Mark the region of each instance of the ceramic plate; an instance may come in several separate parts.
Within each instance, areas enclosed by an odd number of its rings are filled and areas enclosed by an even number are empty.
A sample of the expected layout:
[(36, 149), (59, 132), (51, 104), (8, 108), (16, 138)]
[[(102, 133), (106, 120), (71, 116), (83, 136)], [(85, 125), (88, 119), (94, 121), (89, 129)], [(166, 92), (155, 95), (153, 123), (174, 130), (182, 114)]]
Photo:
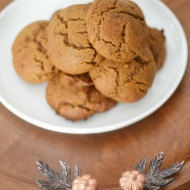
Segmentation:
[(141, 7), (145, 15), (148, 25), (160, 29), (164, 29), (166, 37), (167, 56), (166, 61), (164, 66), (157, 74), (152, 87), (144, 98), (138, 102), (130, 104), (124, 104), (118, 103), (116, 107), (105, 113), (99, 113), (95, 114), (86, 121), (70, 122), (59, 116), (50, 108), (45, 99), (45, 91), (48, 83), (45, 83), (37, 85), (30, 84), (22, 80), (16, 73), (13, 67), (11, 49), (13, 42), (18, 33), (27, 25), (38, 20), (49, 20), (54, 12), (74, 4), (78, 4), (89, 3), (89, 0), (71, 0), (67, 1), (59, 0), (18, 0), (13, 2), (2, 11), (0, 15), (0, 100), (4, 106), (16, 115), (26, 121), (37, 126), (50, 130), (58, 132), (78, 134), (100, 133), (115, 130), (132, 124), (146, 117), (155, 111), (169, 99), (178, 86), (185, 72), (187, 63), (188, 51), (187, 41), (182, 27), (177, 18), (165, 4), (157, 0), (132, 0), (135, 2)]

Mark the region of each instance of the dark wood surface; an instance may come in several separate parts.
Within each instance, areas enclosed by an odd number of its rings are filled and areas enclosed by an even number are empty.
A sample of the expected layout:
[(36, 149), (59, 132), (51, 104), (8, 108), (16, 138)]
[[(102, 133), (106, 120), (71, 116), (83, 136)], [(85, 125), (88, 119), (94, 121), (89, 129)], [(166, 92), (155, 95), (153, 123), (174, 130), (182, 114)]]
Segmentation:
[[(59, 160), (63, 160), (69, 163), (73, 170), (75, 163), (79, 165), (83, 173), (90, 174), (97, 179), (99, 185), (99, 189), (104, 190), (118, 190), (118, 181), (122, 173), (127, 170), (132, 170), (145, 154), (149, 163), (159, 152), (164, 151), (165, 155), (165, 159), (163, 164), (163, 168), (167, 167), (174, 163), (183, 160), (187, 162), (179, 174), (174, 175), (175, 181), (164, 189), (167, 190), (185, 190), (190, 189), (190, 96), (190, 65), (188, 65), (187, 70), (182, 82), (172, 97), (157, 111), (147, 118), (135, 124), (123, 129), (113, 132), (95, 135), (71, 135), (55, 133), (41, 129), (25, 122), (14, 115), (10, 112), (0, 103), (0, 190), (7, 190), (17, 189), (30, 190), (35, 190), (40, 189), (35, 183), (35, 179), (46, 179), (37, 171), (36, 160), (40, 160), (44, 161), (57, 171), (60, 171)], [(163, 0), (174, 12), (181, 22), (186, 32), (189, 45), (190, 43), (190, 0)], [(12, 0), (0, 0), (0, 10), (8, 4)]]

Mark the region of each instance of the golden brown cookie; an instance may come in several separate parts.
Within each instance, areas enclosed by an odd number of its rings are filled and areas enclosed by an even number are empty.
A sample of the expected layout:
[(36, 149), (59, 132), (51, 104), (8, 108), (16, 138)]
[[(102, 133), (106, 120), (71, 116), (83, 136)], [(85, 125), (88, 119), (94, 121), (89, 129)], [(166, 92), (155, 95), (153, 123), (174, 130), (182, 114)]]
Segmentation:
[(80, 74), (85, 73), (89, 71), (93, 68), (94, 64), (102, 60), (104, 58), (99, 55), (93, 47), (89, 40), (87, 31), (86, 26), (86, 17), (88, 9), (90, 4), (86, 5), (75, 5), (67, 8), (58, 12), (53, 18), (50, 23), (49, 28), (48, 52), (50, 58), (59, 69), (66, 73), (75, 75), (76, 74)]
[(121, 0), (96, 0), (89, 9), (87, 16), (87, 29), (89, 36), (91, 42), (94, 47), (100, 54), (108, 59), (120, 62), (128, 61), (141, 54), (148, 44), (148, 28), (141, 10), (136, 4), (130, 1), (126, 0), (125, 1)]
[[(51, 31), (50, 25), (49, 23), (46, 30), (47, 36), (49, 36), (49, 32)], [(59, 10), (55, 12), (52, 16), (50, 20), (52, 20), (55, 16), (56, 18), (56, 16), (59, 12), (60, 11), (62, 10)]]
[(53, 17), (55, 17), (59, 12), (60, 11), (62, 10), (58, 10), (52, 15), (51, 19), (53, 19)]
[(16, 71), (25, 81), (32, 83), (41, 83), (49, 80), (53, 77), (58, 73), (58, 70), (53, 64), (48, 57), (47, 52), (47, 38), (46, 29), (49, 23), (48, 21), (39, 21), (31, 24), (24, 28), (19, 34), (15, 40), (12, 48), (13, 58), (13, 64)]
[(88, 74), (77, 75), (75, 76), (69, 75), (62, 72), (61, 72), (51, 80), (47, 88), (46, 93), (46, 98), (50, 106), (59, 114), (69, 120), (74, 121), (82, 119), (86, 120), (89, 117), (96, 112), (104, 112), (109, 109), (115, 106), (116, 102), (106, 97), (98, 92), (95, 88), (92, 81), (89, 76)]
[(155, 28), (149, 28), (150, 39), (149, 40), (149, 47), (152, 52), (156, 62), (157, 68), (157, 70), (161, 69), (164, 63), (166, 56), (166, 51), (165, 40), (164, 31), (162, 30), (160, 31)]
[(95, 86), (102, 94), (119, 102), (128, 103), (135, 102), (139, 100), (145, 96), (148, 90), (151, 86), (153, 82), (156, 72), (156, 65), (152, 53), (147, 47), (143, 54), (134, 59), (129, 62), (124, 62), (120, 63), (106, 59), (97, 65), (90, 71), (90, 75), (93, 81)]

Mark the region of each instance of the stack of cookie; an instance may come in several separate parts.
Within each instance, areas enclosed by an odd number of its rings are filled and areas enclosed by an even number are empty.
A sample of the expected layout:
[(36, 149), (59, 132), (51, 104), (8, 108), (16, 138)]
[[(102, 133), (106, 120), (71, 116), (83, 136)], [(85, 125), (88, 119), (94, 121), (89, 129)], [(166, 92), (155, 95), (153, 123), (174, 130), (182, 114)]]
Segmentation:
[(104, 112), (116, 105), (116, 101), (125, 103), (129, 103), (137, 101), (143, 98), (152, 84), (156, 73), (163, 65), (166, 56), (165, 39), (163, 32), (152, 28), (148, 28), (141, 10), (135, 3), (127, 0), (97, 0), (93, 3), (84, 5), (75, 5), (56, 12), (53, 16), (50, 22), (46, 21), (39, 21), (31, 24), (22, 30), (16, 39), (13, 45), (13, 63), (16, 71), (26, 81), (32, 83), (40, 83), (50, 80), (46, 92), (46, 97), (49, 104), (56, 112), (67, 119), (74, 121), (81, 119), (86, 119), (96, 112)]

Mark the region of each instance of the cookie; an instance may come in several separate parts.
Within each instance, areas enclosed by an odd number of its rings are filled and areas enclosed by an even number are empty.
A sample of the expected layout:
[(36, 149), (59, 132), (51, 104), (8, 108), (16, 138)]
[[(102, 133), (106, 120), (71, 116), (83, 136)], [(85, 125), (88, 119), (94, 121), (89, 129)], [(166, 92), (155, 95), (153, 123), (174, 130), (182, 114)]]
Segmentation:
[(91, 79), (90, 78), (88, 74), (77, 75), (75, 76), (69, 75), (62, 72), (61, 72), (50, 81), (47, 88), (46, 93), (46, 97), (47, 101), (51, 107), (55, 110), (57, 114), (59, 114), (69, 120), (74, 121), (78, 120), (83, 119), (85, 120), (96, 112), (104, 112), (109, 109), (115, 106), (116, 102), (106, 97), (96, 90)]
[[(46, 29), (46, 33), (48, 37), (49, 35), (50, 30), (51, 31), (50, 25), (49, 23)], [(51, 20), (55, 17), (56, 17), (56, 16), (59, 12), (60, 11), (62, 10), (57, 10), (59, 11), (54, 12), (53, 16), (52, 14), (50, 21)]]
[(91, 70), (95, 64), (101, 61), (103, 57), (99, 55), (93, 47), (89, 40), (87, 31), (86, 26), (86, 17), (88, 9), (90, 4), (86, 5), (75, 5), (67, 8), (58, 12), (53, 18), (50, 22), (49, 29), (48, 52), (49, 57), (53, 62), (60, 70), (64, 72), (72, 75), (85, 73)]
[(108, 59), (115, 61), (120, 62), (128, 61), (136, 57), (142, 53), (148, 44), (148, 28), (141, 10), (136, 4), (130, 1), (126, 0), (125, 1), (121, 0), (96, 0), (89, 9), (87, 16), (87, 29), (89, 36), (89, 38), (93, 46), (98, 52), (100, 54)]
[(52, 15), (51, 19), (53, 19), (53, 17), (55, 17), (59, 12), (60, 11), (62, 10), (58, 10)]
[(102, 94), (119, 102), (128, 103), (136, 102), (142, 98), (146, 95), (148, 90), (151, 86), (153, 82), (156, 72), (156, 64), (154, 60), (153, 56), (149, 48), (146, 48), (142, 55), (134, 59), (129, 62), (124, 62), (120, 63), (106, 59), (97, 65), (90, 71), (90, 75), (93, 81), (95, 86)]
[(55, 76), (58, 72), (58, 70), (50, 60), (48, 57), (47, 52), (47, 38), (46, 29), (49, 23), (48, 21), (39, 21), (31, 24), (24, 28), (19, 34), (15, 40), (12, 48), (13, 58), (13, 64), (16, 71), (25, 81), (32, 83), (41, 83), (49, 80)]
[(160, 31), (155, 28), (149, 28), (149, 32), (150, 36), (149, 41), (149, 47), (153, 54), (156, 62), (157, 68), (157, 70), (161, 69), (164, 63), (166, 56), (166, 51), (165, 40), (164, 31), (162, 30)]

